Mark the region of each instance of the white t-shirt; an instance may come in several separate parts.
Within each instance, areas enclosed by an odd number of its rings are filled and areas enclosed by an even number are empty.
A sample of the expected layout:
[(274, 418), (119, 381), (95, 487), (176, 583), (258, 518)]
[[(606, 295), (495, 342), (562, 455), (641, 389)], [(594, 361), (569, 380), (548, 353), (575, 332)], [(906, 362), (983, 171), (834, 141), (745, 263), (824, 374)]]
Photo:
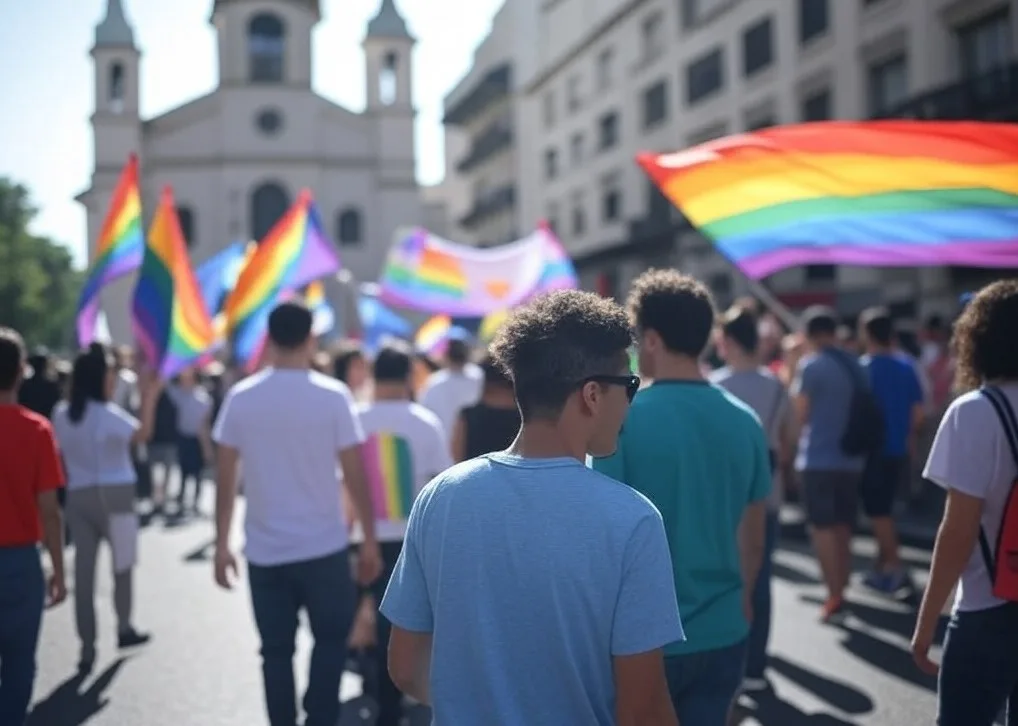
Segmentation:
[(247, 506), (245, 520), (245, 556), (253, 564), (267, 566), (309, 560), (335, 553), (348, 546), (338, 470), (338, 453), (362, 442), (363, 435), (350, 392), (344, 383), (312, 371), (268, 368), (236, 384), (226, 395), (212, 434), (217, 443), (239, 450)]
[(140, 425), (139, 421), (114, 403), (107, 402), (87, 401), (82, 419), (76, 422), (70, 420), (68, 402), (59, 402), (53, 412), (52, 423), (54, 433), (64, 461), (67, 478), (67, 489), (74, 489), (96, 485), (102, 486), (132, 484), (137, 480), (131, 456), (131, 439)]
[[(960, 397), (951, 404), (940, 423), (923, 475), (946, 489), (952, 489), (984, 500), (982, 527), (991, 543), (996, 541), (1010, 488), (1018, 472), (1003, 429), (993, 405), (977, 391)], [(972, 611), (992, 608), (1006, 602), (993, 596), (990, 578), (977, 542), (961, 578), (954, 606), (955, 610)], [(1001, 387), (1014, 409), (1018, 413), (1018, 384)]]
[(420, 397), (420, 403), (435, 414), (441, 422), (447, 436), (451, 438), (455, 423), (461, 410), (476, 404), (481, 398), (483, 383), (483, 372), (475, 365), (468, 365), (461, 371), (441, 370), (431, 374), (424, 384)]
[[(418, 493), (430, 480), (453, 464), (447, 438), (438, 417), (423, 406), (407, 401), (380, 401), (375, 403), (358, 406), (358, 411), (366, 439), (363, 449), (368, 488), (376, 510), (376, 536), (379, 541), (398, 542), (403, 540), (410, 508)], [(352, 538), (359, 542), (363, 536), (358, 523), (353, 529)]]

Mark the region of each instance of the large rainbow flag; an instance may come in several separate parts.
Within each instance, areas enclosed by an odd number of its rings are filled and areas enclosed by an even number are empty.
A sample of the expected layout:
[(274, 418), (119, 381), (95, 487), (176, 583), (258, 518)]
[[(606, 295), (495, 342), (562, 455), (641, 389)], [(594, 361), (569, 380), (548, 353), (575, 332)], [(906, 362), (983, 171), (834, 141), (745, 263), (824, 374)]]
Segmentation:
[(952, 265), (999, 268), (1018, 267), (1018, 125), (966, 122), (876, 121), (863, 122), (835, 121), (776, 127), (720, 139), (673, 154), (640, 154), (637, 160), (661, 190), (706, 237), (747, 276), (755, 280), (789, 267), (806, 264), (837, 264), (891, 266), (931, 266)]
[(76, 325), (79, 344), (84, 347), (95, 340), (97, 318), (100, 307), (99, 295), (102, 288), (111, 282), (137, 269), (142, 263), (144, 240), (139, 182), (138, 159), (132, 154), (124, 168), (112, 195), (111, 202), (99, 234), (94, 257), (79, 299)]
[(163, 378), (170, 378), (198, 360), (214, 343), (213, 327), (193, 271), (177, 215), (172, 192), (168, 187), (163, 191), (149, 234), (132, 304), (132, 320), (135, 336), (149, 364), (156, 368)]
[(267, 327), (268, 315), (284, 293), (292, 293), (314, 281), (336, 272), (340, 264), (336, 250), (325, 234), (317, 209), (308, 190), (303, 190), (295, 203), (266, 236), (243, 269), (224, 307), (228, 334), (232, 336), (234, 357), (238, 363), (246, 364), (259, 354)]

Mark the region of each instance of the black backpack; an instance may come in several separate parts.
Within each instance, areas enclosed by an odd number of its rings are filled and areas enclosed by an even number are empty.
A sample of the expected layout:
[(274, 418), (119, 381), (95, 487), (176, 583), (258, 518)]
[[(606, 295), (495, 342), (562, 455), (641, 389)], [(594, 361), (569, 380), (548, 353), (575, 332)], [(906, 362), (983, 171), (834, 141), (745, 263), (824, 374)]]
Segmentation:
[(839, 351), (829, 351), (829, 355), (841, 365), (851, 378), (853, 390), (849, 407), (847, 423), (840, 443), (842, 451), (849, 456), (868, 456), (880, 453), (884, 444), (885, 424), (883, 413), (864, 376), (864, 371), (843, 353)]

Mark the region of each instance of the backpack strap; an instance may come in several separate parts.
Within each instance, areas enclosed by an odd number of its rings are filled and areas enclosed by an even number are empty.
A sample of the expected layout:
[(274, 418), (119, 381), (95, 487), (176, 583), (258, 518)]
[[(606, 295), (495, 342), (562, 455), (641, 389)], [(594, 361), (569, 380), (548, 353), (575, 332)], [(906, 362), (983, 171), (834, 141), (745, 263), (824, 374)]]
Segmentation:
[(865, 371), (847, 354), (835, 349), (829, 349), (824, 353), (837, 362), (837, 363), (850, 377), (853, 390), (856, 393), (867, 390), (868, 384)]
[[(994, 386), (985, 386), (980, 389), (981, 395), (989, 401), (993, 407), (1003, 430), (1016, 466), (1018, 468), (1018, 419), (1006, 395), (998, 388)], [(979, 535), (979, 543), (982, 555), (990, 576), (991, 584), (995, 578), (994, 550), (990, 545), (985, 529), (981, 527)]]

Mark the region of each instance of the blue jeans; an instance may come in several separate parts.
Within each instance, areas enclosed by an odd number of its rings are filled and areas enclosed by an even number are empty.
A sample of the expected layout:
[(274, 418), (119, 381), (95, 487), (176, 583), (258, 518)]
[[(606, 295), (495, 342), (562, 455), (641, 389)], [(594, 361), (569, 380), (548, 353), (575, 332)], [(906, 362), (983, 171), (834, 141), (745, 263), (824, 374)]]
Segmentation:
[(18, 547), (0, 547), (0, 725), (20, 726), (24, 723), (31, 698), (36, 670), (36, 652), (45, 600), (45, 584), (38, 549), (33, 545)]
[(954, 613), (948, 626), (938, 684), (938, 726), (990, 726), (1006, 703), (1008, 713), (1007, 726), (1018, 726), (1018, 603), (1009, 603), (985, 610)]
[(765, 544), (763, 558), (752, 597), (753, 611), (753, 620), (748, 640), (748, 648), (746, 660), (746, 677), (758, 679), (764, 677), (767, 661), (767, 651), (771, 626), (773, 555), (776, 547), (780, 526), (778, 512), (768, 512), (766, 521)]
[(718, 649), (683, 655), (665, 657), (665, 669), (670, 695), (680, 724), (684, 726), (726, 726), (732, 704), (742, 684), (745, 668), (747, 641), (743, 640), (734, 645)]
[(303, 700), (306, 717), (305, 726), (335, 726), (340, 715), (339, 690), (346, 659), (347, 641), (354, 613), (356, 592), (351, 576), (349, 559), (345, 550), (321, 558), (271, 566), (260, 566), (249, 562), (249, 580), (254, 616), (261, 640), (262, 669), (267, 710), (271, 726), (295, 726), (297, 722), (296, 697), (293, 663), (299, 610), (305, 610), (314, 640), (307, 687)]

